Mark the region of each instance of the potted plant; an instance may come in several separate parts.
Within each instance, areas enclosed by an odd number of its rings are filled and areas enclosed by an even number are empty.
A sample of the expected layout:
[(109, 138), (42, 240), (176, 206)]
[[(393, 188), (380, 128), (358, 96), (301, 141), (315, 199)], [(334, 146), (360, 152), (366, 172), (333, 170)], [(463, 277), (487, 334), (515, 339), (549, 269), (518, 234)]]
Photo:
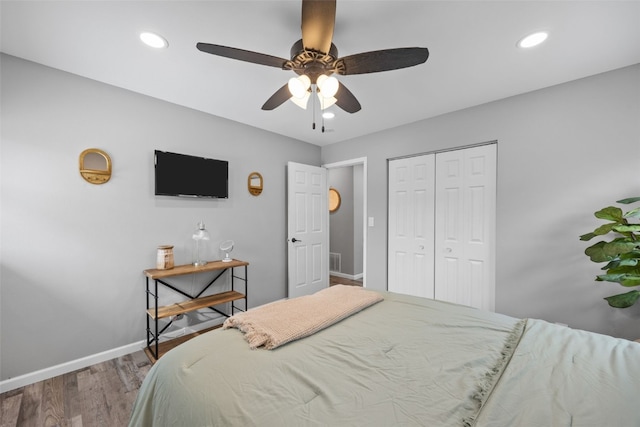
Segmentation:
[[(597, 276), (595, 280), (618, 283), (625, 287), (635, 287), (640, 286), (640, 224), (638, 220), (640, 216), (640, 206), (625, 213), (618, 207), (610, 206), (595, 212), (595, 216), (608, 222), (597, 228), (592, 232), (580, 236), (580, 240), (588, 241), (597, 236), (610, 235), (611, 241), (599, 241), (586, 249), (585, 254), (590, 257), (591, 261), (598, 263), (606, 262), (607, 264), (601, 269), (607, 272)], [(610, 306), (618, 308), (630, 307), (640, 299), (640, 290), (635, 289), (628, 292), (610, 296), (605, 298)], [(640, 201), (640, 196), (617, 201), (616, 203), (627, 205)]]

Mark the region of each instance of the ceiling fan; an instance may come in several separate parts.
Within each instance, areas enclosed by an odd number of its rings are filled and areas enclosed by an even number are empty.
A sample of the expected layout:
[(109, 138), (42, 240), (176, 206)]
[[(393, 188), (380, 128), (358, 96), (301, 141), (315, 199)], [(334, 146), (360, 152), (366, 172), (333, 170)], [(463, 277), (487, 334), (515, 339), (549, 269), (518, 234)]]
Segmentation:
[(309, 99), (314, 91), (320, 100), (320, 108), (324, 109), (334, 104), (350, 114), (361, 110), (361, 105), (353, 94), (341, 83), (332, 74), (349, 75), (381, 72), (410, 67), (424, 63), (429, 55), (428, 49), (418, 47), (387, 49), (356, 54), (340, 58), (336, 47), (332, 42), (335, 21), (336, 7), (336, 0), (302, 0), (302, 17), (301, 26), (302, 38), (292, 45), (290, 60), (256, 52), (208, 43), (197, 43), (196, 47), (200, 51), (223, 57), (294, 71), (299, 76), (292, 78), (266, 101), (262, 107), (263, 110), (273, 110), (289, 99), (305, 109)]

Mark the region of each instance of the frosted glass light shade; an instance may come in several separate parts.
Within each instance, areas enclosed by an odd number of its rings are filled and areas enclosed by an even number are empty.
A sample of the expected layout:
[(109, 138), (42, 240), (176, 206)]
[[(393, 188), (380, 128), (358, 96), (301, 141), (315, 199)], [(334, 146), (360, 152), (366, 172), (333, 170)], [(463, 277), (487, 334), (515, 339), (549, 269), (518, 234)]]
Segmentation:
[(308, 92), (307, 91), (303, 98), (297, 98), (293, 96), (289, 99), (298, 106), (303, 109), (307, 108), (308, 101), (310, 98), (310, 93)]
[(320, 101), (321, 110), (328, 108), (333, 105), (338, 101), (335, 97), (328, 97), (330, 98), (323, 97), (321, 93), (318, 93), (317, 95)]
[(337, 79), (332, 76), (322, 75), (318, 77), (317, 82), (318, 87), (320, 90), (320, 94), (325, 98), (330, 98), (334, 97), (337, 92), (339, 87), (339, 83)]
[(300, 99), (304, 98), (307, 93), (309, 88), (311, 84), (309, 77), (305, 75), (299, 75), (301, 76), (291, 78), (288, 83), (288, 87), (289, 91), (293, 97)]

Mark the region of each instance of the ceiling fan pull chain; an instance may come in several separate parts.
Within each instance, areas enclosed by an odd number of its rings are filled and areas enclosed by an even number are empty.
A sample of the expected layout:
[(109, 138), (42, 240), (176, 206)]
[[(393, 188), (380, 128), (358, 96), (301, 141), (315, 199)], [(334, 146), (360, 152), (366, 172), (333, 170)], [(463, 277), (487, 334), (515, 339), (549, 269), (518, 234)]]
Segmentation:
[(324, 119), (324, 114), (321, 112), (324, 111), (324, 97), (322, 97), (320, 101), (321, 113), (321, 132), (323, 133), (325, 132)]
[(312, 129), (314, 130), (316, 129), (315, 116), (315, 96), (317, 93), (317, 85), (313, 85), (312, 92), (311, 100), (312, 104), (312, 110), (313, 120)]

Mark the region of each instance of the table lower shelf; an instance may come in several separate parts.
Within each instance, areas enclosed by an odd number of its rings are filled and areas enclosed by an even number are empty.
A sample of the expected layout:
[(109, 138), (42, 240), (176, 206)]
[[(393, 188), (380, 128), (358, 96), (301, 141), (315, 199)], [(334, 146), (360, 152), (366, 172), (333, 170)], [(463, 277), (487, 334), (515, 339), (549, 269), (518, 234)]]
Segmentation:
[[(172, 349), (185, 342), (197, 336), (219, 328), (223, 325), (218, 325), (209, 328), (179, 337), (166, 341), (159, 343), (158, 348), (158, 358), (162, 357), (165, 354)], [(145, 347), (144, 350), (151, 363), (155, 363), (157, 360), (153, 355), (151, 350), (147, 347)]]
[[(194, 311), (200, 309), (238, 300), (245, 298), (245, 295), (236, 291), (226, 291), (226, 292), (185, 301), (166, 306), (158, 307), (157, 312), (158, 319), (174, 316)], [(146, 311), (152, 319), (156, 319), (155, 308), (151, 308)]]

